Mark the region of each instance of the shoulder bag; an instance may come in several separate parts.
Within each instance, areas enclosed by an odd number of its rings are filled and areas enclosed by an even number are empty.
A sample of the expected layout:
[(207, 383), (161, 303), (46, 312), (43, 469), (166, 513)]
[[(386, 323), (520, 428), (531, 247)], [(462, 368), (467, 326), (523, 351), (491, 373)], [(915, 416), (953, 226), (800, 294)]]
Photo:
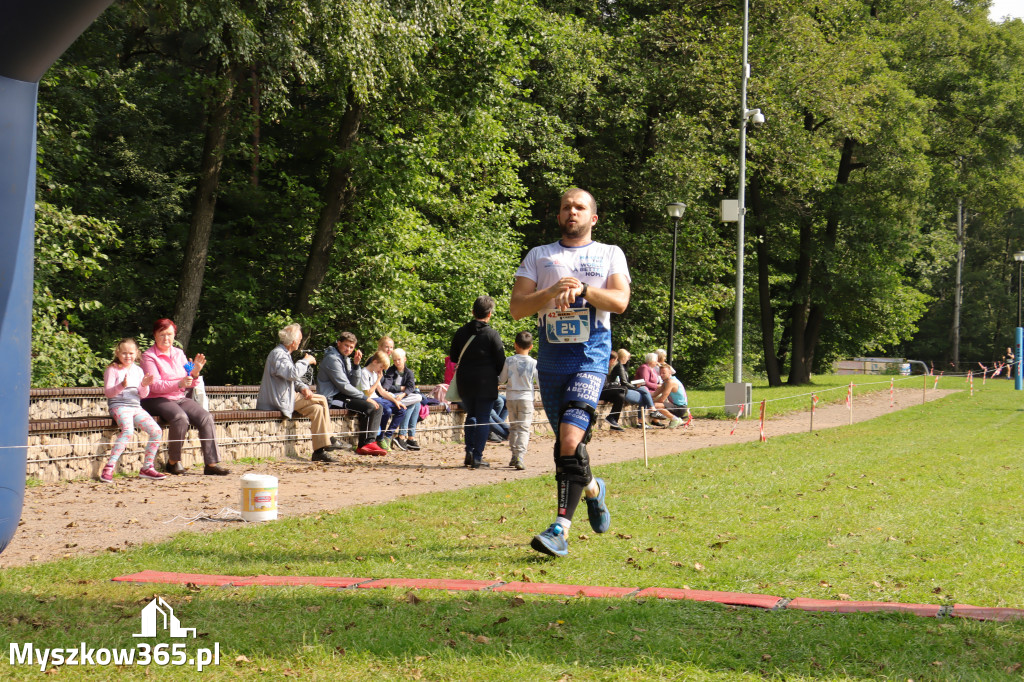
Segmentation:
[[(461, 402), (457, 387), (457, 373), (453, 376), (446, 393), (445, 398), (448, 403), (456, 402)], [(458, 365), (467, 349), (476, 337), (475, 333), (465, 344), (456, 363)]]

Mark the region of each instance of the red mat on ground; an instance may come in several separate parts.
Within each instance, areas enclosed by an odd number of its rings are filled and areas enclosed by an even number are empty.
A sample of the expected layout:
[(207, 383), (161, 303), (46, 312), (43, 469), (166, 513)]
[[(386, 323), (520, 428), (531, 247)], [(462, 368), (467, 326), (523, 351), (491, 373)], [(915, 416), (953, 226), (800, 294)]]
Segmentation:
[[(607, 598), (620, 598), (629, 596), (713, 602), (729, 605), (773, 609), (783, 600), (779, 596), (658, 587), (642, 589), (627, 587), (611, 587), (518, 582), (502, 583), (495, 581), (451, 579), (380, 579), (344, 577), (298, 576), (238, 576), (167, 572), (147, 570), (111, 579), (120, 582), (216, 586), (295, 586), (310, 585), (335, 588), (389, 588), (432, 589), (456, 591), (478, 591), (490, 588), (495, 592)], [(900, 612), (929, 617), (938, 617), (942, 608), (938, 605), (864, 601), (848, 601), (795, 598), (784, 608), (805, 611), (843, 613)], [(1005, 621), (1024, 619), (1024, 609), (997, 607), (979, 607), (957, 604), (949, 612), (950, 616), (982, 620)]]
[(1024, 609), (1011, 608), (1005, 607), (978, 607), (967, 605), (955, 604), (950, 614), (955, 617), (960, 617), (981, 620), (1006, 621), (1024, 619)]
[(664, 599), (674, 599), (715, 602), (729, 605), (746, 606), (770, 609), (774, 608), (783, 598), (770, 595), (685, 589), (669, 588), (647, 588), (636, 594), (636, 598), (653, 597)]
[(499, 584), (497, 581), (489, 581), (454, 579), (378, 579), (359, 585), (359, 588), (376, 588), (399, 587), (423, 589), (434, 589), (464, 591), (478, 591)]
[(934, 617), (938, 616), (941, 607), (937, 605), (892, 603), (892, 602), (822, 600), (805, 598), (795, 598), (787, 605), (787, 609), (807, 611), (841, 613), (892, 612), (901, 612), (912, 613), (919, 616)]
[(220, 586), (228, 585), (238, 580), (243, 580), (243, 577), (233, 576), (167, 572), (147, 570), (138, 573), (113, 578), (114, 581), (146, 583), (185, 584)]
[(368, 578), (332, 577), (310, 576), (278, 576), (260, 575), (247, 578), (234, 579), (231, 584), (235, 586), (297, 586), (310, 585), (335, 588), (346, 588), (372, 579)]
[(535, 594), (596, 597), (624, 597), (636, 591), (640, 588), (552, 584), (544, 583), (510, 582), (494, 588), (492, 592), (507, 592), (527, 594)]

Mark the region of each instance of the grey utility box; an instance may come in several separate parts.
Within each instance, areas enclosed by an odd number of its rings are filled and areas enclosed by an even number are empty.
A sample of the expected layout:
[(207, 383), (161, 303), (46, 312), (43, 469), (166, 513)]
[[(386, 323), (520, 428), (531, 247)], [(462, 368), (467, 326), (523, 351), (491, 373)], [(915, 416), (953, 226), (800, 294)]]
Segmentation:
[(752, 384), (748, 383), (727, 383), (725, 386), (725, 411), (728, 416), (737, 416), (741, 406), (743, 407), (743, 415), (748, 418), (751, 414), (752, 396)]

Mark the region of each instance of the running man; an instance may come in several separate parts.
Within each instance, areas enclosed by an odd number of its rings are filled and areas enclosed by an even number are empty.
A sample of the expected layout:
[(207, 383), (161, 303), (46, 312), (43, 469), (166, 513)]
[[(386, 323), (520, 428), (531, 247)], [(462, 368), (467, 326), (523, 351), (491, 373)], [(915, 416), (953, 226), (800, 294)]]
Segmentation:
[(591, 194), (575, 187), (562, 195), (558, 217), (562, 238), (555, 243), (533, 248), (518, 267), (509, 310), (516, 320), (537, 313), (539, 346), (538, 377), (544, 409), (556, 436), (554, 451), (558, 505), (556, 522), (532, 539), (531, 548), (554, 557), (568, 555), (567, 534), (581, 497), (586, 496), (590, 524), (596, 533), (608, 532), (611, 517), (605, 503), (606, 487), (602, 479), (593, 477), (586, 447), (594, 424), (596, 408), (605, 378), (611, 347), (610, 313), (624, 313), (630, 298), (630, 279), (624, 254), (619, 247), (592, 241), (591, 232), (598, 219), (596, 202)]

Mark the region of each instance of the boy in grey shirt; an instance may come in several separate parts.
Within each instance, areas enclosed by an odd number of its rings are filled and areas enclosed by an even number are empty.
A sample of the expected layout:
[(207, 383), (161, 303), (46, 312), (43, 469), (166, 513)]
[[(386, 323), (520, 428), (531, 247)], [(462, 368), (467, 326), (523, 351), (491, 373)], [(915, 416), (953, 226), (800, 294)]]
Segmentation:
[(506, 383), (506, 404), (510, 426), (509, 443), (512, 453), (512, 457), (509, 466), (521, 470), (525, 469), (524, 458), (528, 446), (534, 409), (534, 388), (537, 378), (537, 361), (529, 356), (533, 343), (532, 333), (523, 330), (515, 336), (515, 355), (506, 358), (504, 366), (499, 376), (499, 383)]

